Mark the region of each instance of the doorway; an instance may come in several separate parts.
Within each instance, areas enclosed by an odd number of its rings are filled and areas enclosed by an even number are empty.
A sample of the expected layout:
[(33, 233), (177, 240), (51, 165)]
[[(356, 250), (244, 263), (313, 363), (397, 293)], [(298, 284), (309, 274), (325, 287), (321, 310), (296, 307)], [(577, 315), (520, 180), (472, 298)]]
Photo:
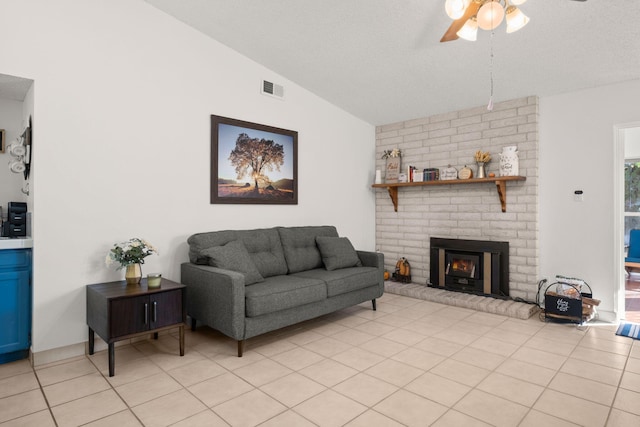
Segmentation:
[[(618, 141), (617, 146), (621, 148), (623, 160), (619, 162), (620, 157), (616, 157), (618, 166), (622, 162), (622, 170), (617, 174), (622, 178), (616, 181), (622, 184), (617, 193), (622, 195), (622, 209), (619, 222), (624, 246), (623, 258), (627, 256), (630, 245), (637, 246), (640, 242), (631, 242), (629, 238), (631, 229), (640, 229), (640, 123), (618, 127), (617, 137)], [(636, 323), (640, 323), (640, 268), (626, 264), (624, 271), (624, 276), (619, 294), (619, 306), (620, 318)], [(624, 263), (624, 258), (620, 261)]]

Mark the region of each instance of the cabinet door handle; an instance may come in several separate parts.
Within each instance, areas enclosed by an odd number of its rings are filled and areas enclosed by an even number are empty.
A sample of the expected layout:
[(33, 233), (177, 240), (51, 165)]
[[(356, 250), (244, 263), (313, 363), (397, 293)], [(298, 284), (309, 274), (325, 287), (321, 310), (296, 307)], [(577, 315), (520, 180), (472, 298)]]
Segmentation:
[(155, 300), (153, 303), (153, 309), (152, 322), (157, 322), (157, 303)]
[(146, 326), (149, 322), (149, 312), (148, 308), (149, 308), (147, 303), (145, 303), (144, 306), (144, 323)]

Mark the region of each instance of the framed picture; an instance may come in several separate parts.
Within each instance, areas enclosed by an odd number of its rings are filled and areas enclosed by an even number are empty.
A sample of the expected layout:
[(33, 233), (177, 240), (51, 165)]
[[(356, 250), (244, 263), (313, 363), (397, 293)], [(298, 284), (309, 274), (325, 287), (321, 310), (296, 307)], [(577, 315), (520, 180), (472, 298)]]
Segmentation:
[(0, 129), (0, 153), (4, 153), (5, 151), (5, 131), (4, 129)]
[(219, 116), (211, 115), (211, 163), (210, 204), (298, 204), (297, 158), (297, 146), (298, 132)]

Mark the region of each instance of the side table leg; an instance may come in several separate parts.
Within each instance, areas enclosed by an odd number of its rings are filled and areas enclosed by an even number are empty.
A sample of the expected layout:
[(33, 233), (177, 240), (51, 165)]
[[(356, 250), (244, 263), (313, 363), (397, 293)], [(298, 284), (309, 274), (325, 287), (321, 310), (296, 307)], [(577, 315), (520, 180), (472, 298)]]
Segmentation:
[(89, 330), (88, 334), (89, 354), (89, 355), (93, 355), (94, 353), (94, 343), (95, 335), (93, 329), (89, 327), (88, 330)]
[(115, 366), (115, 347), (114, 343), (109, 343), (108, 346), (108, 352), (109, 372), (109, 376), (112, 377), (114, 376)]
[(180, 356), (184, 356), (185, 346), (184, 326), (184, 324), (181, 324), (179, 327), (179, 340), (180, 352)]

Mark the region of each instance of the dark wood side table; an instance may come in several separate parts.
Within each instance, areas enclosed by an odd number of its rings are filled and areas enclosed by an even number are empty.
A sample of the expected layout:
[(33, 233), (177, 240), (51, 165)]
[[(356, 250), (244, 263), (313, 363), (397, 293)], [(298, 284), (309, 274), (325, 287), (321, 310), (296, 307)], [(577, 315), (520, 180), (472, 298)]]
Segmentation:
[(94, 354), (94, 333), (96, 333), (108, 344), (109, 370), (109, 377), (114, 376), (114, 342), (144, 334), (153, 333), (156, 340), (158, 331), (179, 327), (179, 338), (180, 356), (184, 356), (184, 326), (186, 318), (185, 301), (186, 286), (163, 278), (159, 288), (149, 289), (147, 285), (147, 279), (143, 278), (139, 285), (127, 285), (125, 281), (120, 281), (87, 285), (86, 289), (87, 317), (87, 322), (89, 329), (89, 354)]

